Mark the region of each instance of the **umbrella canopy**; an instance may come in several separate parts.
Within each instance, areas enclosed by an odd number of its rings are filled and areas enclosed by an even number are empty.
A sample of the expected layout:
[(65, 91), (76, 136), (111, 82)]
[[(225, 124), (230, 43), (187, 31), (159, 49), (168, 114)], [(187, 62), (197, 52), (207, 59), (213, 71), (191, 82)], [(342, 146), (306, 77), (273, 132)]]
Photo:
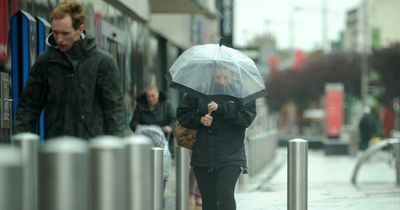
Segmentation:
[(222, 45), (214, 44), (206, 44), (194, 46), (188, 49), (180, 55), (170, 68), (167, 74), (167, 79), (169, 86), (187, 93), (212, 100), (218, 98), (225, 98), (229, 100), (238, 100), (244, 104), (257, 98), (266, 95), (265, 85), (262, 77), (254, 62), (247, 56), (237, 50)]

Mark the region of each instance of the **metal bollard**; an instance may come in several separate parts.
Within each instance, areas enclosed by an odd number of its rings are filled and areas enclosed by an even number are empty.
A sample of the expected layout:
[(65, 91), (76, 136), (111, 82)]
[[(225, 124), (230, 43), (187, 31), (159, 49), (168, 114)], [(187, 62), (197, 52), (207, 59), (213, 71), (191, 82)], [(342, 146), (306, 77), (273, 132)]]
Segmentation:
[(23, 166), (23, 179), (22, 183), (23, 189), (23, 202), (22, 200), (24, 210), (37, 210), (38, 188), (38, 154), (39, 136), (35, 134), (31, 133), (19, 133), (11, 137), (12, 144), (20, 148), (22, 154)]
[(1, 153), (0, 163), (0, 210), (22, 210), (23, 206), (22, 203), (23, 193), (22, 180), (23, 166), (23, 162), (21, 156), (21, 152), (19, 149), (4, 145), (0, 145), (0, 155)]
[(178, 146), (176, 146), (176, 209), (179, 210), (188, 210), (189, 206), (188, 200), (189, 198), (189, 151), (186, 149), (182, 147)]
[(396, 175), (396, 183), (399, 187), (400, 185), (400, 141), (393, 144), (393, 153), (395, 161), (396, 167), (395, 165)]
[(151, 150), (153, 146), (151, 140), (147, 137), (139, 135), (133, 135), (124, 139), (126, 144), (127, 153), (128, 161), (127, 166), (128, 164), (128, 185), (128, 210), (140, 210), (151, 209), (152, 203), (151, 199), (152, 195), (151, 180)]
[(153, 197), (152, 196), (153, 204), (153, 208), (151, 209), (158, 210), (163, 210), (163, 192), (164, 187), (163, 170), (163, 149), (157, 147), (153, 147), (155, 148), (152, 148), (152, 171)]
[(90, 209), (88, 192), (89, 188), (88, 175), (89, 170), (88, 165), (88, 149), (87, 144), (85, 141), (72, 137), (58, 137), (60, 138), (51, 139), (45, 142), (39, 153), (39, 210), (85, 210)]
[(127, 182), (126, 155), (125, 146), (121, 138), (110, 136), (101, 136), (94, 139), (90, 140), (89, 144), (90, 158), (90, 183), (91, 205), (92, 209), (101, 210), (126, 210), (128, 201), (126, 184)]
[(288, 199), (287, 208), (289, 210), (307, 210), (308, 206), (307, 201), (308, 197), (307, 186), (307, 162), (308, 142), (303, 139), (293, 139), (288, 141), (288, 172), (287, 179), (288, 187), (287, 195)]

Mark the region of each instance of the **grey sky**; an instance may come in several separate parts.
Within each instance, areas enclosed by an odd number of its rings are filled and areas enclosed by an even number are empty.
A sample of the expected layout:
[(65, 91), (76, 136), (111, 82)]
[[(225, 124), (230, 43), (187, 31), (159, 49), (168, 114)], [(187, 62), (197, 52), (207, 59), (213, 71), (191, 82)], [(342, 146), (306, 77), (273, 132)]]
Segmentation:
[(264, 33), (269, 33), (275, 36), (279, 47), (287, 48), (289, 45), (289, 26), (290, 12), (296, 6), (303, 9), (293, 12), (294, 22), (294, 31), (295, 35), (294, 42), (295, 47), (304, 50), (310, 50), (321, 45), (322, 35), (322, 2), (326, 1), (328, 13), (327, 12), (328, 39), (333, 40), (338, 39), (339, 31), (344, 29), (346, 11), (355, 7), (360, 4), (361, 0), (235, 0), (235, 15), (234, 19), (235, 23), (234, 33), (235, 39), (234, 41), (237, 46), (244, 46), (246, 42), (256, 35)]

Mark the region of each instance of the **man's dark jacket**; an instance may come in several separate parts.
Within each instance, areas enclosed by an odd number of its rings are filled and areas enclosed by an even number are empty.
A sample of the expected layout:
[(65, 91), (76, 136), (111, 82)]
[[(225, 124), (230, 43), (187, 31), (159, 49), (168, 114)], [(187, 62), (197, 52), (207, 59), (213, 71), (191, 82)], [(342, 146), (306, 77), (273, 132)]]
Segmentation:
[(40, 113), (44, 108), (45, 128), (45, 138), (50, 138), (65, 135), (69, 135), (86, 139), (101, 135), (111, 135), (122, 136), (124, 127), (124, 109), (121, 76), (114, 60), (111, 55), (97, 48), (94, 37), (84, 36), (79, 41), (75, 42), (71, 50), (65, 53), (58, 50), (52, 34), (47, 37), (46, 43), (49, 47), (47, 51), (42, 55), (38, 57), (32, 68), (21, 98), (17, 112), (15, 128), (15, 133), (22, 132), (35, 132)]
[(148, 104), (145, 93), (140, 94), (136, 99), (137, 103), (130, 125), (131, 129), (134, 131), (137, 124), (148, 125), (157, 125), (161, 127), (165, 126), (169, 126), (173, 127), (175, 122), (176, 117), (175, 112), (170, 103), (166, 100), (166, 96), (163, 92), (159, 92), (159, 99), (158, 103), (154, 109), (150, 111)]
[(231, 101), (216, 101), (218, 104), (218, 109), (212, 113), (213, 120), (211, 127), (206, 127), (200, 122), (200, 118), (208, 113), (207, 105), (209, 102), (189, 95), (185, 95), (177, 110), (177, 119), (182, 126), (198, 130), (192, 154), (191, 165), (198, 167), (217, 168), (223, 166), (237, 166), (246, 167), (246, 159), (244, 142), (246, 129), (252, 122), (256, 115), (256, 106), (254, 101), (248, 103), (244, 105)]

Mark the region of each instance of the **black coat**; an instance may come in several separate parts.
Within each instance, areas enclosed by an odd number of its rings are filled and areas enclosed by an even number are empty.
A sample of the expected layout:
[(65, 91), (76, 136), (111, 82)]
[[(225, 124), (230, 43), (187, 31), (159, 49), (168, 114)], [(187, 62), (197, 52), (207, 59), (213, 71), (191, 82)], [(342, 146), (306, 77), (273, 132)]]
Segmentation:
[(185, 95), (177, 110), (177, 118), (182, 126), (198, 130), (196, 138), (196, 143), (194, 144), (191, 162), (191, 166), (215, 168), (228, 165), (241, 166), (246, 166), (246, 159), (244, 142), (246, 129), (252, 122), (256, 115), (256, 109), (255, 100), (245, 105), (241, 105), (232, 101), (216, 101), (218, 104), (218, 109), (212, 113), (213, 118), (212, 127), (204, 127), (200, 122), (201, 117), (208, 113), (207, 107), (208, 101), (188, 95)]
[(64, 53), (58, 50), (53, 37), (51, 33), (46, 41), (50, 48), (42, 55), (38, 57), (31, 70), (19, 104), (17, 112), (15, 132), (30, 132), (35, 133), (38, 119), (41, 112), (44, 108), (45, 126), (45, 138), (67, 135), (88, 139), (100, 135), (111, 135), (122, 136), (124, 128), (124, 109), (121, 77), (114, 60), (111, 55), (97, 48), (94, 38), (89, 36), (74, 43), (73, 47), (68, 53)]
[(176, 117), (175, 111), (167, 100), (163, 92), (160, 92), (159, 97), (159, 102), (153, 110), (150, 110), (148, 104), (145, 93), (140, 94), (136, 99), (137, 105), (134, 111), (130, 124), (131, 129), (134, 131), (137, 124), (148, 125), (157, 125), (161, 127), (165, 126), (169, 126), (173, 127)]
[(376, 121), (372, 114), (368, 113), (370, 114), (364, 114), (361, 119), (359, 125), (359, 129), (360, 133), (361, 141), (365, 142), (369, 142), (372, 137), (376, 134), (377, 128)]

